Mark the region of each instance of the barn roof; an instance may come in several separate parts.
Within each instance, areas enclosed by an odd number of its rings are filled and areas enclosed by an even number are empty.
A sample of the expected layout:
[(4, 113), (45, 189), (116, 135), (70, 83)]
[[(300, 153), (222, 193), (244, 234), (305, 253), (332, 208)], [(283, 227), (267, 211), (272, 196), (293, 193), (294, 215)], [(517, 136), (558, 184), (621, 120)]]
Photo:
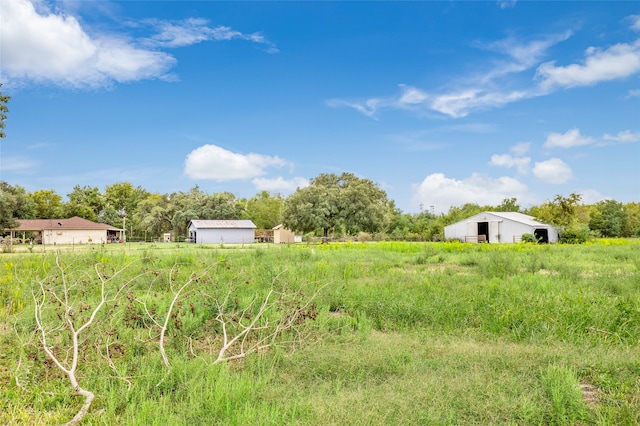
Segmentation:
[(517, 212), (502, 212), (486, 211), (457, 222), (478, 221), (482, 221), (482, 218), (487, 215), (491, 215), (496, 216), (502, 219), (520, 223), (535, 227), (552, 227), (552, 225), (545, 224), (538, 221), (532, 216)]
[(487, 212), (499, 217), (516, 222), (518, 222), (533, 226), (541, 226), (546, 225), (536, 220), (535, 217), (521, 213), (517, 212)]
[(26, 219), (18, 220), (19, 226), (12, 230), (16, 231), (37, 231), (58, 229), (61, 230), (122, 230), (107, 224), (94, 222), (75, 216), (76, 217), (61, 219)]
[(191, 220), (191, 224), (198, 229), (248, 229), (246, 228), (255, 229), (257, 226), (250, 220)]

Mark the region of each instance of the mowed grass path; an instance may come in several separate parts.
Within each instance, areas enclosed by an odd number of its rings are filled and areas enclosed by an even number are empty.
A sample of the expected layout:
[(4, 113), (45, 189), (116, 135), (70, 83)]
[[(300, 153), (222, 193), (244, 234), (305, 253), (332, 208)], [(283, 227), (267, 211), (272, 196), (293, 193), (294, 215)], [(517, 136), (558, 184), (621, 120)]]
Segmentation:
[[(181, 321), (169, 324), (174, 336), (168, 348), (173, 367), (169, 373), (164, 369), (153, 331), (133, 323), (125, 301), (110, 315), (126, 318), (115, 327), (122, 353), (109, 365), (100, 346), (105, 337), (88, 335), (79, 379), (97, 395), (84, 424), (256, 424), (338, 425), (541, 424), (640, 424), (640, 242), (633, 240), (601, 240), (587, 245), (472, 245), (453, 243), (405, 243), (395, 242), (281, 246), (270, 245), (208, 246), (162, 243), (66, 248), (60, 258), (90, 269), (96, 262), (116, 269), (136, 261), (155, 275), (177, 265), (186, 272), (210, 269), (211, 277), (194, 292), (186, 294), (178, 311)], [(3, 254), (0, 281), (3, 306), (11, 306), (0, 332), (0, 424), (55, 424), (70, 420), (81, 404), (61, 374), (47, 362), (33, 332), (31, 289), (37, 278), (51, 276), (53, 253), (25, 253)], [(210, 322), (212, 306), (198, 294), (224, 294), (231, 287), (240, 303), (266, 291), (274, 280), (307, 296), (318, 290), (313, 318), (307, 319), (303, 345), (287, 345), (292, 336), (283, 336), (280, 347), (254, 354), (239, 362), (213, 365), (205, 344), (219, 331)], [(168, 301), (172, 293), (166, 283), (150, 281), (144, 295)], [(93, 296), (87, 291), (85, 303), (91, 304)]]

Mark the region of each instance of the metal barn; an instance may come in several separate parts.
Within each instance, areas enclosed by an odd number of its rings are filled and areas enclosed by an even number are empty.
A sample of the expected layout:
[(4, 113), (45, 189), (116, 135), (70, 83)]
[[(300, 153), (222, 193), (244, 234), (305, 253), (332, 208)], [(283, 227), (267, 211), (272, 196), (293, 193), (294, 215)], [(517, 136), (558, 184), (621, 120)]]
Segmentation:
[(254, 242), (254, 232), (256, 225), (250, 220), (192, 220), (188, 226), (190, 241), (201, 244), (250, 244)]
[(484, 212), (444, 227), (445, 240), (459, 240), (463, 242), (513, 243), (522, 241), (522, 234), (533, 234), (538, 241), (545, 243), (556, 243), (558, 239), (558, 231), (551, 225), (540, 223), (532, 216), (515, 212)]

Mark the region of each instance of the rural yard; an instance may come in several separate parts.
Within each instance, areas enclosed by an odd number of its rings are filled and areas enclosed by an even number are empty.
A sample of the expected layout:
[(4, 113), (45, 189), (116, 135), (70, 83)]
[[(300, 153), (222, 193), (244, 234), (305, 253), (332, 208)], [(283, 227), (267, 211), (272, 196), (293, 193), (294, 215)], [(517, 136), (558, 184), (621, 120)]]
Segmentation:
[(0, 335), (0, 424), (59, 424), (74, 420), (82, 424), (137, 425), (196, 424), (347, 425), (498, 424), (639, 424), (640, 412), (640, 241), (632, 239), (602, 239), (579, 245), (427, 243), (396, 242), (310, 244), (196, 245), (170, 243), (67, 247), (63, 250), (32, 253), (26, 250), (3, 255), (0, 261), (0, 295), (3, 307)]
[(0, 425), (221, 426), (640, 425), (640, 32), (638, 1), (125, 1), (0, 0)]

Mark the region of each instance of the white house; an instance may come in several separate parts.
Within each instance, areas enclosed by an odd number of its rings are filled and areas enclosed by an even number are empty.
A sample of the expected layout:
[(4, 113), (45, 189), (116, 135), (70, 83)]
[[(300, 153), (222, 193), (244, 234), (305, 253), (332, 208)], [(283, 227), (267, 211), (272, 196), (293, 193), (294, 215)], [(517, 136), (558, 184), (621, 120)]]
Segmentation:
[(249, 244), (254, 242), (254, 231), (256, 226), (251, 220), (192, 220), (188, 226), (190, 241), (201, 244)]
[(76, 217), (61, 219), (32, 219), (18, 220), (18, 227), (11, 230), (11, 236), (26, 239), (33, 237), (36, 243), (49, 244), (80, 244), (103, 243), (120, 241), (124, 241), (124, 230), (107, 224), (93, 222), (76, 216)]
[(546, 243), (556, 243), (558, 239), (558, 231), (551, 225), (540, 223), (532, 216), (515, 212), (484, 212), (444, 227), (445, 240), (456, 239), (465, 242), (513, 243), (521, 241), (523, 234), (533, 234), (538, 241)]

